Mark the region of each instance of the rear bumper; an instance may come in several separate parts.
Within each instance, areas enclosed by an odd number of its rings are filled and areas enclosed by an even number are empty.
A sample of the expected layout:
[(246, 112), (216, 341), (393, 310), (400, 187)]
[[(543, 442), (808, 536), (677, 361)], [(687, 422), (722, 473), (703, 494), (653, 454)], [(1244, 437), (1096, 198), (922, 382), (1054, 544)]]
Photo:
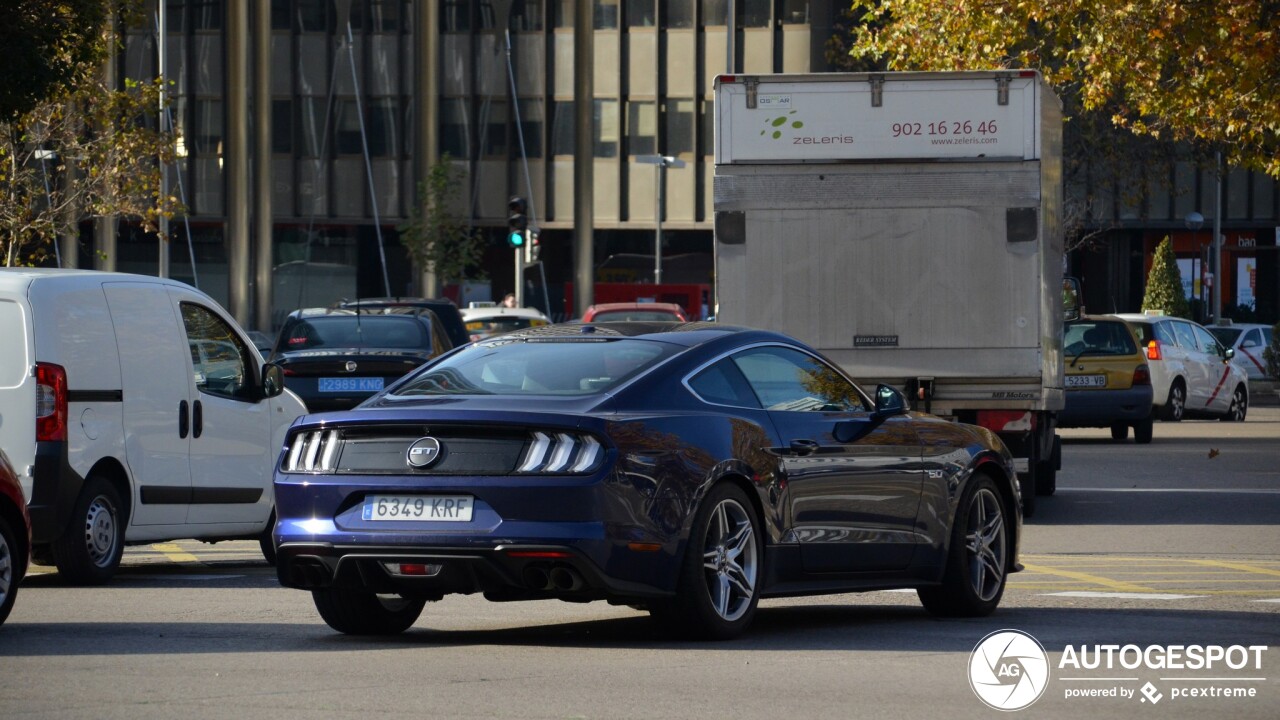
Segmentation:
[(1152, 386), (1146, 385), (1122, 390), (1070, 390), (1065, 393), (1066, 399), (1064, 409), (1058, 414), (1058, 426), (1063, 427), (1105, 427), (1115, 423), (1134, 423), (1148, 418), (1152, 412), (1153, 394)]
[(51, 543), (63, 534), (75, 503), (85, 480), (69, 466), (66, 442), (37, 442), (35, 469), (32, 482), (32, 495), (28, 507), (31, 523), (32, 542), (37, 545)]

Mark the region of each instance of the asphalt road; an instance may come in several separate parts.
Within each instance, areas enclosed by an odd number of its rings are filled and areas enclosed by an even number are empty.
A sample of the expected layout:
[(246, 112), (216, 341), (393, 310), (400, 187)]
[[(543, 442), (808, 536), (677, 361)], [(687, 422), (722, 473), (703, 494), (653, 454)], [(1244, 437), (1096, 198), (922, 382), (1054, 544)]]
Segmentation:
[[(924, 613), (912, 593), (891, 592), (766, 601), (748, 637), (722, 644), (682, 643), (659, 634), (644, 614), (625, 608), (545, 602), (502, 604), (456, 595), (431, 605), (410, 633), (380, 642), (335, 635), (319, 620), (306, 593), (279, 588), (253, 543), (177, 543), (129, 549), (121, 575), (108, 588), (65, 588), (54, 574), (37, 574), (23, 583), (13, 615), (0, 631), (0, 716), (7, 718), (505, 717), (514, 718), (706, 718), (997, 717), (970, 689), (970, 653), (986, 634), (1008, 627), (1029, 633), (1047, 650), (1050, 679), (1027, 717), (1280, 717), (1280, 408), (1254, 408), (1244, 425), (1202, 421), (1157, 424), (1153, 444), (1112, 443), (1106, 430), (1064, 430), (1064, 463), (1057, 496), (1042, 500), (1039, 514), (1025, 526), (1024, 571), (1014, 576), (998, 613), (981, 620), (936, 620)], [(1260, 668), (1097, 668), (1060, 667), (1065, 649), (1134, 645), (1262, 646)]]

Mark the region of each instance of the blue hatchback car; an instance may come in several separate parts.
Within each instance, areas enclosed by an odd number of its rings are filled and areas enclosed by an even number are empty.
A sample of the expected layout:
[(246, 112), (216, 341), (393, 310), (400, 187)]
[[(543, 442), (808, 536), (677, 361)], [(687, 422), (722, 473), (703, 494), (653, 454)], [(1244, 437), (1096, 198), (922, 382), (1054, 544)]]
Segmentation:
[(761, 597), (915, 587), (928, 610), (941, 615), (985, 615), (998, 605), (1008, 573), (1016, 570), (1021, 517), (1012, 459), (998, 438), (986, 430), (907, 411), (902, 394), (882, 385), (872, 398), (813, 350), (783, 335), (703, 323), (553, 324), (467, 345), (432, 361), (351, 411), (304, 416), (292, 427), (275, 475), (277, 571), (283, 585), (309, 591), (323, 619), (337, 631), (354, 634), (397, 634), (414, 624), (427, 602), (451, 593), (480, 593), (492, 600), (557, 598), (570, 601), (604, 600), (646, 608), (659, 620), (691, 637), (729, 638), (746, 629)]

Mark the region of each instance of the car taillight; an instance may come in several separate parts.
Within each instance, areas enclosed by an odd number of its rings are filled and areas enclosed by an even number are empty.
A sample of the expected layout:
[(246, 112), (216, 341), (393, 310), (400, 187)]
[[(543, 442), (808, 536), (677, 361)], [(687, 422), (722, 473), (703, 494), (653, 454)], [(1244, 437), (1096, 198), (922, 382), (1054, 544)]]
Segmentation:
[(1034, 414), (1028, 411), (980, 410), (977, 414), (977, 425), (996, 432), (1022, 432), (1034, 430), (1036, 422)]
[(1145, 365), (1140, 365), (1134, 370), (1132, 382), (1133, 386), (1151, 385), (1151, 378), (1149, 366)]
[(1150, 340), (1146, 349), (1147, 359), (1150, 360), (1161, 360), (1161, 355), (1159, 342), (1156, 340)]
[(517, 473), (577, 473), (592, 472), (598, 469), (605, 456), (604, 449), (596, 439), (589, 435), (580, 435), (568, 433), (555, 433), (533, 432), (533, 438), (516, 469)]
[(36, 430), (36, 441), (41, 442), (66, 440), (68, 411), (67, 402), (67, 382), (65, 369), (57, 365), (46, 363), (37, 363), (36, 369), (37, 389)]

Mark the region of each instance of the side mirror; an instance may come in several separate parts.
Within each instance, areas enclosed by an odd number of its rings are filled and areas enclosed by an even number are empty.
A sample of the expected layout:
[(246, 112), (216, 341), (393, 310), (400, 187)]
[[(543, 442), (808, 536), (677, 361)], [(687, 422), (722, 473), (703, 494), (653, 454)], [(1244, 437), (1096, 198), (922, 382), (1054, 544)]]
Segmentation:
[(283, 393), (284, 389), (283, 370), (278, 364), (272, 363), (265, 363), (262, 369), (262, 393), (264, 398), (269, 398), (278, 396)]
[(906, 400), (902, 393), (888, 385), (881, 384), (877, 386), (875, 401), (875, 414), (878, 419), (906, 413)]
[(1064, 321), (1073, 321), (1080, 318), (1082, 311), (1080, 300), (1081, 291), (1079, 281), (1075, 278), (1063, 278), (1063, 286), (1062, 290), (1064, 317)]
[(1229, 361), (1235, 357), (1235, 352), (1234, 348), (1225, 348), (1223, 351), (1223, 356), (1225, 360)]

